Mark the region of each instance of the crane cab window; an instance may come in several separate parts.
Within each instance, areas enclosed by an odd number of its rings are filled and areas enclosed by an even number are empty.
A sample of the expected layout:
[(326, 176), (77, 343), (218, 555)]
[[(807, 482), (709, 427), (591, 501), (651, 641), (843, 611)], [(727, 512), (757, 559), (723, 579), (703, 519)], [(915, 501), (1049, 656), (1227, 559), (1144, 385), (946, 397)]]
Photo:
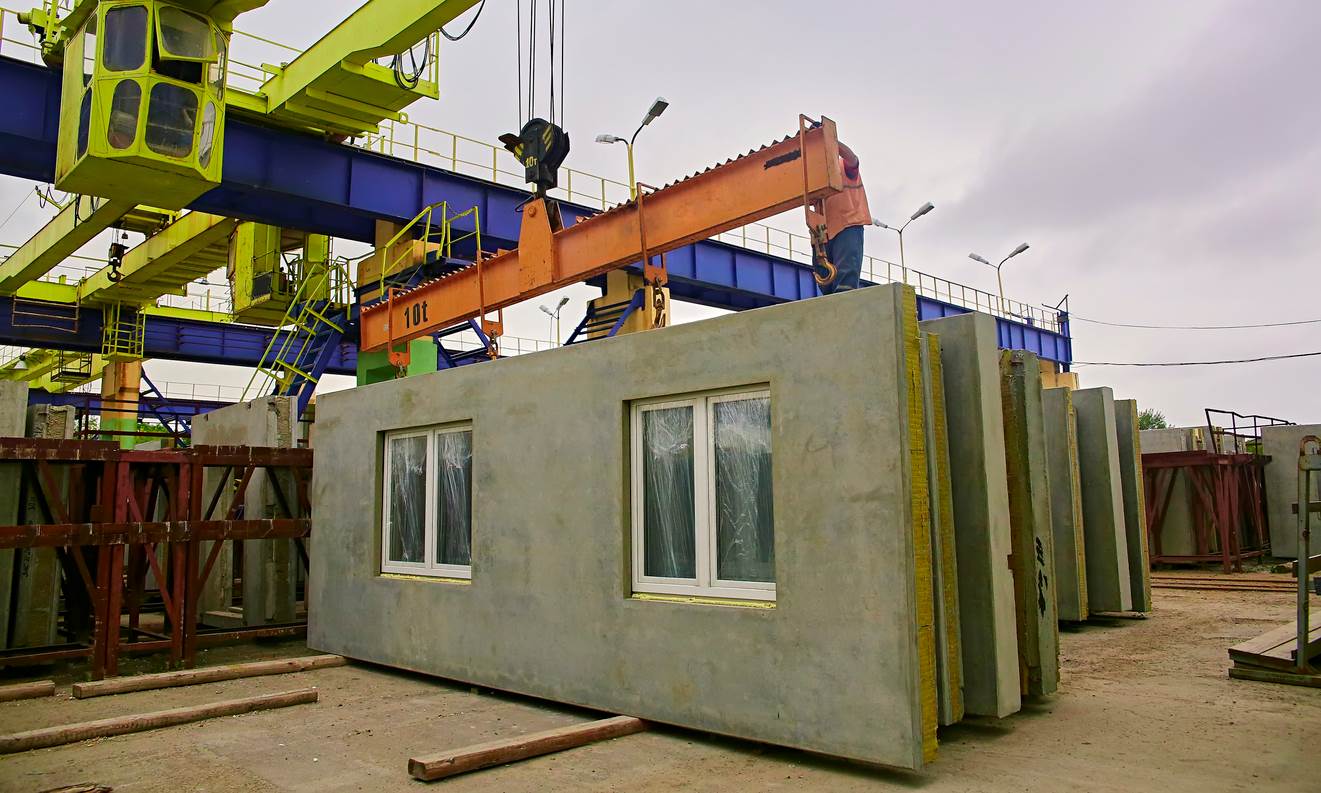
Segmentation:
[(187, 88), (160, 81), (151, 87), (150, 100), (145, 133), (145, 141), (149, 149), (158, 154), (179, 158), (187, 157), (191, 153), (198, 109), (198, 99), (195, 92)]
[(163, 76), (194, 84), (201, 84), (208, 64), (218, 59), (212, 30), (208, 22), (203, 18), (171, 6), (161, 6), (157, 18), (157, 43), (153, 65), (153, 71)]
[(105, 16), (102, 64), (107, 71), (129, 71), (139, 69), (145, 62), (148, 32), (147, 23), (148, 16), (146, 6), (121, 6), (107, 10)]

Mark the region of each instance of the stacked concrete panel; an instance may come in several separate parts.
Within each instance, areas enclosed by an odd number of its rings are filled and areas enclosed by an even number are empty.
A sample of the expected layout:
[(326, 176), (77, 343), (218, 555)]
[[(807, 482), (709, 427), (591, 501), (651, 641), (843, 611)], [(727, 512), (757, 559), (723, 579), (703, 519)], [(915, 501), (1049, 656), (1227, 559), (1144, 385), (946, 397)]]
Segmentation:
[(922, 329), (939, 334), (948, 430), (957, 559), (965, 709), (968, 714), (1004, 717), (1022, 708), (1015, 612), (1014, 584), (1009, 562), (1011, 539), (996, 327), (993, 316), (971, 313), (921, 322)]
[[(0, 380), (0, 437), (23, 437), (25, 431), (28, 389), (27, 383)], [(0, 463), (0, 525), (15, 525), (19, 512), (20, 466), (12, 463)], [(15, 554), (12, 549), (0, 549), (0, 648), (8, 647), (8, 632), (12, 611), (12, 587), (8, 586), (13, 577)]]
[(1041, 696), (1056, 692), (1059, 678), (1058, 625), (1048, 465), (1042, 405), (1041, 367), (1037, 355), (1020, 350), (1000, 352), (1002, 410), (1004, 418), (1007, 482), (1009, 499), (1012, 553), (1010, 558), (1014, 581), (1021, 688), (1023, 695)]
[(1136, 400), (1115, 400), (1117, 441), (1123, 500), (1129, 575), (1133, 610), (1146, 613), (1152, 609), (1148, 537), (1143, 472), (1138, 424), (1139, 412)]
[[(932, 567), (918, 334), (913, 292), (887, 285), (323, 395), (319, 401), (314, 488), (317, 541), (312, 549), (310, 646), (350, 657), (677, 725), (906, 768), (919, 768), (934, 756), (937, 719)], [(770, 387), (774, 506), (774, 605), (639, 595), (631, 588), (630, 414), (633, 401), (762, 384)], [(472, 579), (465, 583), (381, 574), (382, 469), (385, 431), (470, 421), (472, 429)], [(993, 347), (987, 393), (997, 396)]]
[(1071, 389), (1066, 388), (1049, 388), (1043, 392), (1043, 406), (1051, 504), (1051, 518), (1055, 566), (1055, 587), (1058, 617), (1062, 621), (1082, 621), (1088, 618), (1086, 559), (1076, 425)]
[(964, 715), (957, 565), (947, 426), (938, 334), (921, 332), (923, 398), (928, 466), (928, 490), (932, 532), (933, 576), (940, 724), (944, 726), (961, 721)]
[[(1298, 555), (1297, 517), (1293, 510), (1298, 501), (1298, 465), (1299, 445), (1302, 438), (1312, 434), (1321, 438), (1321, 424), (1272, 426), (1264, 427), (1261, 433), (1263, 454), (1271, 456), (1265, 467), (1265, 491), (1268, 523), (1272, 556), (1293, 559)], [(1321, 484), (1313, 477), (1315, 487), (1308, 500), (1321, 501)], [(1312, 552), (1316, 553), (1318, 533), (1314, 531), (1311, 542)]]
[[(204, 622), (223, 626), (240, 622), (249, 625), (294, 622), (299, 558), (291, 540), (245, 540), (243, 544), (243, 606), (241, 616), (228, 608), (232, 600), (233, 561), (229, 544), (221, 551), (200, 601)], [(230, 406), (198, 416), (192, 423), (192, 445), (240, 445), (270, 447), (292, 447), (296, 445), (295, 409), (292, 397), (272, 396)], [(273, 488), (267, 486), (265, 471), (256, 471), (246, 491), (244, 514), (247, 518), (277, 517), (277, 498)], [(204, 483), (205, 493), (213, 493), (221, 471), (210, 470)], [(291, 483), (284, 483), (284, 493), (294, 493)], [(217, 514), (229, 506), (222, 502)]]
[[(60, 590), (60, 570), (56, 548), (25, 548), (14, 550), (14, 579), (13, 583), (14, 613), (11, 623), (10, 646), (17, 647), (47, 646), (57, 644), (58, 610)], [(54, 439), (71, 439), (75, 432), (75, 408), (71, 406), (36, 405), (28, 409), (27, 437)], [(38, 496), (35, 492), (28, 492), (25, 515), (34, 516), (41, 514)], [(62, 492), (67, 486), (67, 473), (57, 466), (51, 474), (55, 487)]]
[(1133, 605), (1118, 444), (1113, 394), (1109, 387), (1074, 390), (1073, 394), (1077, 431), (1087, 574), (1087, 594), (1090, 613), (1132, 611)]

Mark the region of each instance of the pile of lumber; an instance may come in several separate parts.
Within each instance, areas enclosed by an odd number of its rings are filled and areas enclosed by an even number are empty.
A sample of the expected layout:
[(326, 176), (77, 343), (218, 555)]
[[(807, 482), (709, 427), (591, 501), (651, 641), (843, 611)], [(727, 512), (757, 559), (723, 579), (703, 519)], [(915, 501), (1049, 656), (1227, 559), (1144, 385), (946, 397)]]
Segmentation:
[[(1321, 674), (1300, 674), (1297, 670), (1297, 651), (1298, 623), (1290, 622), (1230, 648), (1228, 652), (1233, 665), (1229, 671), (1231, 678), (1296, 684), (1321, 687)], [(1310, 618), (1307, 646), (1308, 661), (1314, 669), (1321, 668), (1321, 614), (1312, 614)]]

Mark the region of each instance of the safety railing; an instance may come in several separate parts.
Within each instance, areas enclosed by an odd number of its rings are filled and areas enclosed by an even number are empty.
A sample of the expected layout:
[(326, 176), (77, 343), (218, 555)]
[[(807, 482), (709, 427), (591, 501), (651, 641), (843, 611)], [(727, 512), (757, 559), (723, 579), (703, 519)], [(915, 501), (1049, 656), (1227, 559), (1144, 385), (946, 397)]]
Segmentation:
[[(477, 206), (459, 211), (450, 208), (448, 202), (443, 201), (426, 207), (388, 241), (377, 253), (381, 258), (378, 285), (383, 292), (390, 283), (390, 278), (420, 262), (416, 260), (419, 246), (422, 260), (432, 251), (447, 259), (454, 256), (454, 246), (472, 238), (475, 251), (481, 252), (480, 214)], [(471, 230), (466, 231), (459, 226), (459, 221), (470, 220)]]

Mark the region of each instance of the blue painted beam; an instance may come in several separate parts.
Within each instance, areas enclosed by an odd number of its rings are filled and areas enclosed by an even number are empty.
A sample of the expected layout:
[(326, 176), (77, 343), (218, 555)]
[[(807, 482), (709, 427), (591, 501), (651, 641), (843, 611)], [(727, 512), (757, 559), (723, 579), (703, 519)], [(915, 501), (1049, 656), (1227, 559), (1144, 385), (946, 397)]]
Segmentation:
[[(329, 142), (315, 136), (266, 127), (228, 113), (226, 120), (225, 159), (221, 185), (194, 201), (190, 208), (365, 242), (373, 241), (375, 220), (410, 221), (424, 206), (444, 200), (458, 207), (478, 206), (485, 249), (516, 246), (520, 217), (517, 207), (528, 195), (526, 191), (456, 174), (442, 169)], [(710, 240), (672, 251), (667, 258), (675, 298), (736, 310), (816, 296), (817, 292), (808, 265)], [(0, 115), (0, 172), (45, 182), (53, 179), (58, 113), (60, 74), (54, 70), (0, 56), (0, 95), (5, 96), (9, 111)], [(1000, 342), (1006, 346), (1023, 346), (1046, 358), (1068, 365), (1072, 346), (1066, 335), (1000, 318)], [(566, 225), (593, 213), (588, 208), (560, 202)], [(942, 303), (944, 313), (963, 313), (967, 309)]]
[[(268, 328), (240, 324), (211, 322), (148, 315), (145, 322), (144, 358), (175, 360), (252, 367), (257, 366), (274, 332)], [(33, 301), (21, 301), (16, 313), (12, 297), (0, 297), (0, 345), (39, 347), (84, 352), (99, 352), (102, 344), (102, 311), (96, 307), (83, 306), (74, 314), (73, 307), (56, 304), (38, 304)], [(356, 373), (356, 341), (344, 341), (334, 346), (327, 373), (352, 375)]]
[[(163, 400), (145, 395), (140, 395), (140, 404), (145, 407), (151, 405), (157, 414), (166, 417), (189, 418), (233, 404), (223, 401), (171, 398)], [(56, 394), (36, 389), (29, 391), (28, 405), (72, 405), (83, 409), (88, 412), (100, 412), (103, 398), (98, 394), (83, 392), (72, 392)]]

